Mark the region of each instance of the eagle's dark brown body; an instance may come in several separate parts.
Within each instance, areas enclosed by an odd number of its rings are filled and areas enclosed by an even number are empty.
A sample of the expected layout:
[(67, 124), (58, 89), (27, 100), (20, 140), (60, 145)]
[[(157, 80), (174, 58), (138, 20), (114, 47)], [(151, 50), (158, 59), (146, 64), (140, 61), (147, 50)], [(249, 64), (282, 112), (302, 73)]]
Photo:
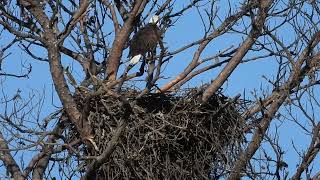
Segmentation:
[(156, 24), (148, 23), (150, 24), (148, 24), (137, 32), (133, 37), (130, 43), (129, 54), (128, 58), (129, 57), (133, 57), (136, 55), (140, 54), (144, 57), (147, 52), (153, 52), (153, 51), (156, 47), (161, 37), (161, 31)]

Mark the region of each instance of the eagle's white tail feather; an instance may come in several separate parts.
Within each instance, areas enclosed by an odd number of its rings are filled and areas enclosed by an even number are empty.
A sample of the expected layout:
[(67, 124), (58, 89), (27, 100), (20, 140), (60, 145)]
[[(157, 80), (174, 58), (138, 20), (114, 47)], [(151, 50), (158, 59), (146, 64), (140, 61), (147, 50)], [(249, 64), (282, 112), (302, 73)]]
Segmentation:
[(137, 54), (139, 55), (135, 55), (135, 56), (131, 58), (130, 63), (130, 65), (134, 65), (138, 63), (142, 56), (141, 54)]

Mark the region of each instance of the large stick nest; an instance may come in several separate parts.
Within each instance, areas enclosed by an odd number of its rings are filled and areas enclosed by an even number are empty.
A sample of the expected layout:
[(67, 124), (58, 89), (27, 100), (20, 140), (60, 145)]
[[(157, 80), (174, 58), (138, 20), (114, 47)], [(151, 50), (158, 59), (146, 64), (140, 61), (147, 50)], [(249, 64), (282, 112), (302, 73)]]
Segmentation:
[(121, 101), (115, 98), (109, 97), (98, 97), (90, 101), (90, 108), (89, 119), (94, 131), (94, 140), (97, 145), (99, 150), (84, 150), (85, 155), (99, 156), (106, 148), (115, 130), (123, 120), (129, 123), (126, 127), (117, 146), (108, 162), (103, 165), (98, 171), (99, 176), (103, 179), (199, 179), (216, 178), (223, 175), (232, 163), (243, 138), (242, 127), (244, 123), (240, 121), (237, 102), (220, 94), (215, 95), (210, 99), (208, 103), (204, 104), (199, 100), (201, 92), (197, 89), (189, 89), (174, 95), (170, 94), (149, 94), (137, 99), (138, 91), (128, 89), (121, 94), (130, 102), (134, 112), (127, 118)]

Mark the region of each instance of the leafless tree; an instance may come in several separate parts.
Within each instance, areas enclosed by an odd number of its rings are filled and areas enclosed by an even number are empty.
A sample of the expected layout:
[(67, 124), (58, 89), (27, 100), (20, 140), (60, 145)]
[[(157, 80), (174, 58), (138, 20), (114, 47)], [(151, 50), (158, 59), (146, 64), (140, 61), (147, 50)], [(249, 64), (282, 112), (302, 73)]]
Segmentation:
[[(66, 178), (99, 179), (125, 179), (141, 177), (148, 179), (217, 179), (221, 178), (238, 179), (245, 177), (252, 179), (301, 179), (320, 179), (320, 168), (314, 163), (320, 149), (319, 99), (320, 35), (320, 2), (309, 0), (251, 0), (229, 1), (201, 0), (180, 1), (166, 0), (127, 0), (69, 1), (2, 0), (0, 4), (0, 86), (2, 90), (0, 116), (0, 168), (7, 172), (1, 173), (0, 178), (29, 179)], [(24, 62), (16, 72), (6, 72), (6, 61), (16, 61), (13, 56), (18, 50), (34, 62), (45, 63), (49, 66), (51, 78), (61, 107), (52, 107), (51, 113), (43, 117), (42, 113), (46, 93), (41, 90), (32, 92), (29, 97), (22, 97), (19, 89), (11, 96), (4, 83), (16, 78), (24, 80), (34, 73), (32, 65)], [(267, 61), (275, 67), (261, 77), (261, 82), (249, 93), (240, 94), (229, 98), (221, 94), (229, 88), (225, 86), (236, 70), (251, 64), (261, 64)], [(159, 27), (161, 34), (157, 48), (145, 54), (140, 63), (132, 67), (127, 57), (129, 48), (135, 36), (153, 15), (160, 16)], [(295, 171), (289, 168), (286, 151), (289, 147), (279, 142), (289, 123), (298, 126), (309, 142), (309, 146), (302, 150), (296, 146), (302, 142), (292, 141), (290, 148), (294, 150), (299, 161)], [(177, 159), (170, 163), (168, 152), (161, 152), (160, 144), (164, 141), (174, 148), (188, 146), (182, 139), (191, 139), (196, 136), (195, 154), (188, 156), (195, 159), (188, 161), (176, 153)], [(185, 42), (176, 47), (169, 44), (170, 38), (180, 36), (174, 31), (181, 23), (188, 24), (193, 33), (198, 35), (199, 39), (192, 39), (188, 36), (181, 37)], [(190, 13), (197, 13), (201, 27), (193, 27), (193, 22), (185, 18)], [(207, 82), (197, 87), (187, 84), (201, 78)], [(173, 64), (179, 61), (184, 62), (184, 69), (178, 72)], [(79, 69), (75, 70), (66, 65), (69, 60)], [(209, 129), (204, 129), (209, 124), (200, 124), (209, 119), (211, 124)], [(219, 44), (219, 39), (227, 40), (224, 46)], [(167, 72), (176, 72), (173, 76), (168, 78)], [(164, 166), (147, 167), (157, 163)], [(200, 159), (211, 163), (203, 165)], [(152, 160), (148, 166), (142, 162)], [(191, 90), (184, 90), (188, 86), (192, 86)], [(213, 77), (213, 71), (219, 73)], [(243, 84), (249, 80), (243, 79)], [(144, 153), (150, 153), (148, 157)]]

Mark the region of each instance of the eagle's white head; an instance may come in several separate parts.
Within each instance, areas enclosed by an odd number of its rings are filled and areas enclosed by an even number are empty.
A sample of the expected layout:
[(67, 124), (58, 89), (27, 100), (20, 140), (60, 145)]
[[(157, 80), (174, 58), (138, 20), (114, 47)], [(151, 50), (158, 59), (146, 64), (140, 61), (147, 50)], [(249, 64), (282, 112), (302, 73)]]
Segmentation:
[(155, 25), (160, 26), (160, 22), (159, 19), (160, 19), (158, 15), (155, 15), (151, 17), (149, 21), (149, 23), (153, 24), (157, 24)]

